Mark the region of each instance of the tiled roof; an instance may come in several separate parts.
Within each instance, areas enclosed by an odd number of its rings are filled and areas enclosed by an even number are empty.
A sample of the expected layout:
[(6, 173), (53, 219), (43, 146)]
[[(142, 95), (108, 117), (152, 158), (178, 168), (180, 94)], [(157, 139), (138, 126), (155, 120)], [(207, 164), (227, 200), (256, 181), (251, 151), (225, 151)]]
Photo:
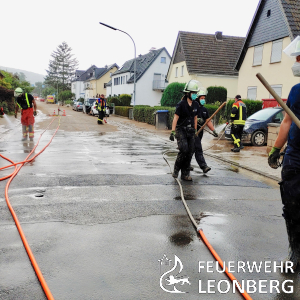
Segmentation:
[(245, 40), (246, 39), (242, 37), (226, 36), (222, 36), (222, 40), (217, 40), (215, 34), (208, 34), (189, 32), (180, 31), (178, 37), (180, 40), (186, 63), (189, 74), (207, 74), (237, 76), (238, 72), (234, 70), (235, 63)]
[[(96, 79), (98, 79), (103, 76), (108, 72), (115, 67), (118, 69), (120, 67), (115, 63), (107, 66), (105, 66), (105, 68), (98, 69), (99, 71), (97, 72), (96, 73)], [(101, 69), (103, 71), (100, 71)], [(97, 69), (95, 70), (97, 71)]]
[[(169, 57), (171, 57), (170, 56), (166, 49), (164, 47), (156, 50), (152, 50), (148, 53), (144, 55), (139, 55), (136, 59), (136, 81), (138, 81), (143, 75), (150, 66), (161, 53), (164, 49)], [(117, 71), (112, 75), (116, 75), (128, 72), (134, 73), (134, 59), (133, 59), (126, 61), (122, 67)], [(134, 81), (134, 75), (132, 75), (127, 82), (128, 83), (133, 83)]]
[(90, 67), (83, 73), (78, 77), (73, 79), (72, 82), (77, 81), (84, 81), (92, 77), (93, 75), (90, 74), (94, 72), (92, 71), (96, 68), (98, 68), (94, 65), (93, 65)]
[(280, 0), (282, 7), (288, 22), (291, 32), (293, 39), (299, 35), (300, 35), (300, 1), (298, 0)]

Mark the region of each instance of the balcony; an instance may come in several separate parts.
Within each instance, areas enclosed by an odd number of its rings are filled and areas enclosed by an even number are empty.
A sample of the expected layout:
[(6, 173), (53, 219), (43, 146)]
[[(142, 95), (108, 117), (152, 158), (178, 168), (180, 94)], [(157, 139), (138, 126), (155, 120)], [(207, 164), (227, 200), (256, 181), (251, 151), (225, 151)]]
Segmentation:
[(153, 80), (153, 90), (157, 90), (164, 91), (164, 90), (168, 84), (165, 80)]

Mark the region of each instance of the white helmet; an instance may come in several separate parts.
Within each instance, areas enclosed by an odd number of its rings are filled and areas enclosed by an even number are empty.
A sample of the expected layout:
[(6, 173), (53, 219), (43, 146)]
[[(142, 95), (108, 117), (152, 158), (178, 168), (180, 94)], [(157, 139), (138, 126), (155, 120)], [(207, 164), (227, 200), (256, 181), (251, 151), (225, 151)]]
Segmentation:
[(200, 85), (200, 82), (196, 80), (190, 80), (185, 86), (184, 90), (182, 91), (185, 92), (198, 92), (200, 88), (199, 89)]
[(23, 93), (23, 92), (22, 88), (18, 87), (19, 88), (16, 88), (14, 92), (14, 96), (17, 97)]
[(283, 51), (284, 53), (294, 60), (294, 57), (300, 55), (300, 36), (297, 36)]
[(199, 92), (197, 94), (197, 98), (202, 96), (206, 96), (207, 95), (207, 91), (205, 89), (201, 88)]

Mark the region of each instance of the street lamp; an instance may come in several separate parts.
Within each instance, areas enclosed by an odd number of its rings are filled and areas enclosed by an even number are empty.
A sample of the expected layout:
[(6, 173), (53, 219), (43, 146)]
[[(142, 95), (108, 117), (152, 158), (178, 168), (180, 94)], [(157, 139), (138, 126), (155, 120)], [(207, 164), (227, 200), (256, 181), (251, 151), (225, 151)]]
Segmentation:
[[(108, 25), (100, 22), (98, 23), (109, 28), (113, 30), (117, 30), (124, 33), (130, 37), (134, 45), (134, 83), (133, 100), (133, 106), (135, 105), (136, 93), (136, 47), (134, 41), (130, 35), (124, 31), (121, 30)], [(113, 85), (113, 82), (112, 83)]]

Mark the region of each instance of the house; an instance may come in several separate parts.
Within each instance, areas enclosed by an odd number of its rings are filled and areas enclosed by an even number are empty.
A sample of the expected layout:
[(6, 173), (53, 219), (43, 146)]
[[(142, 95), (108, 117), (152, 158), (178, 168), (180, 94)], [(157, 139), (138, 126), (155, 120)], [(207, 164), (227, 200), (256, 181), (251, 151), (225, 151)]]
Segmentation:
[[(136, 97), (134, 105), (146, 105), (155, 106), (160, 104), (162, 93), (166, 86), (166, 76), (171, 59), (171, 57), (165, 47), (159, 49), (151, 48), (148, 54), (140, 55), (136, 58)], [(125, 94), (129, 94), (133, 96), (134, 87), (134, 63), (135, 59), (132, 59), (125, 62), (123, 66), (119, 70), (112, 74), (111, 80), (107, 85), (107, 96)], [(133, 103), (133, 97), (132, 98), (132, 105)]]
[(219, 31), (214, 34), (209, 34), (190, 32), (179, 31), (174, 49), (171, 63), (168, 72), (167, 79), (169, 83), (176, 82), (185, 83), (192, 79), (200, 81), (201, 85), (206, 88), (210, 86), (224, 86), (227, 90), (227, 98), (234, 98), (237, 92), (238, 78), (238, 72), (234, 69), (236, 61), (245, 40), (243, 37), (225, 36)]
[(75, 94), (75, 99), (77, 100), (80, 98), (85, 98), (85, 88), (84, 83), (87, 79), (92, 77), (93, 75), (94, 70), (96, 67), (97, 66), (93, 65), (86, 70), (87, 71), (77, 70), (75, 72), (75, 79), (74, 77), (71, 81), (71, 92)]
[(94, 68), (93, 71), (93, 75), (84, 81), (85, 89), (85, 99), (98, 97), (102, 94), (106, 95), (106, 86), (109, 81), (110, 81), (111, 77), (111, 75), (119, 69), (118, 65), (114, 63), (108, 66), (107, 65), (103, 68)]
[(239, 72), (238, 87), (238, 93), (244, 98), (259, 100), (273, 98), (257, 78), (255, 74), (261, 73), (281, 98), (287, 98), (291, 87), (300, 81), (299, 76), (298, 78), (293, 76), (291, 68), (294, 62), (282, 52), (296, 36), (300, 35), (300, 4), (299, 0), (260, 0), (249, 29), (245, 41), (238, 58), (235, 68)]

